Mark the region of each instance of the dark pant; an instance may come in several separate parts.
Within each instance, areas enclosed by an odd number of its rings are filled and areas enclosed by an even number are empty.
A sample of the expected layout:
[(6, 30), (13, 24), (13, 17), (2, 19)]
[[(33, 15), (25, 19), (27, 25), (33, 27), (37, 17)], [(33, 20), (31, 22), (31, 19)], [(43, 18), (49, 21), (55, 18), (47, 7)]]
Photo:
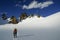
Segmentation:
[(14, 33), (14, 38), (18, 37), (17, 36), (17, 33)]

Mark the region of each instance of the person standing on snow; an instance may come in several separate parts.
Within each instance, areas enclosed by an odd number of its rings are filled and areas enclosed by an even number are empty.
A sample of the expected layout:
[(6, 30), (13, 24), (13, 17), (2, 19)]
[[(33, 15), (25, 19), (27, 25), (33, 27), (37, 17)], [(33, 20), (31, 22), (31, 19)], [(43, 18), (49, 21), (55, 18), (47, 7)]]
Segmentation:
[(13, 32), (14, 39), (15, 38), (17, 38), (17, 29), (15, 28)]

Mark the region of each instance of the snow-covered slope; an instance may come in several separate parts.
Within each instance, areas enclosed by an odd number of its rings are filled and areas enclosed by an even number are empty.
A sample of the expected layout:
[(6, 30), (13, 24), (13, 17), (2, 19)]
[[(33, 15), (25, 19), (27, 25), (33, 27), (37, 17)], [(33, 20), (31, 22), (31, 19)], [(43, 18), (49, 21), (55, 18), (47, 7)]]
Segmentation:
[[(1, 37), (0, 35), (0, 40), (13, 40), (13, 36), (12, 33), (14, 28), (17, 28), (18, 30), (18, 36), (17, 40), (60, 40), (59, 36), (60, 38), (60, 12), (59, 12), (57, 13), (56, 13), (47, 17), (42, 17), (38, 18), (35, 16), (31, 18), (29, 18), (29, 17), (21, 22), (20, 22), (17, 24), (10, 24), (0, 25), (0, 33)], [(15, 40), (16, 40), (16, 39), (15, 38)]]
[(0, 18), (0, 25), (7, 24), (8, 23), (7, 20), (2, 20), (4, 19)]

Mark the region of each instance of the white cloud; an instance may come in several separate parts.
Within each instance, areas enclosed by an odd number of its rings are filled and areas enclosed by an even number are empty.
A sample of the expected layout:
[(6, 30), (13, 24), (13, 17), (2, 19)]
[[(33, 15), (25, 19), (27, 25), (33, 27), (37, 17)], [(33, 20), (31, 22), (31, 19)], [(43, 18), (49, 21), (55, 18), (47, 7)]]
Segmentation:
[(38, 1), (33, 1), (28, 5), (23, 5), (23, 9), (27, 9), (38, 8), (42, 9), (49, 6), (49, 5), (53, 4), (53, 1), (49, 1), (43, 2), (38, 3)]
[(14, 5), (17, 7), (21, 7), (21, 5), (19, 4)]

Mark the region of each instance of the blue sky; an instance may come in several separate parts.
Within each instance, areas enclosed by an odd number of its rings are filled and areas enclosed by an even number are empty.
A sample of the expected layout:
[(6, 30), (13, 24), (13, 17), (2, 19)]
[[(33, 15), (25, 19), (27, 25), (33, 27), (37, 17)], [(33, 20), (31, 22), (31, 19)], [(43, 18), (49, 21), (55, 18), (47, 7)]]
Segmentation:
[[(53, 14), (54, 13), (59, 12), (60, 10), (60, 0), (0, 0), (0, 15), (4, 12), (6, 12), (9, 17), (13, 15), (17, 17), (19, 17), (22, 12), (26, 12), (28, 14), (38, 14), (44, 17), (46, 17)], [(34, 3), (35, 1), (35, 5)], [(33, 4), (33, 5), (32, 6), (32, 4)], [(39, 4), (41, 5), (38, 5)]]

